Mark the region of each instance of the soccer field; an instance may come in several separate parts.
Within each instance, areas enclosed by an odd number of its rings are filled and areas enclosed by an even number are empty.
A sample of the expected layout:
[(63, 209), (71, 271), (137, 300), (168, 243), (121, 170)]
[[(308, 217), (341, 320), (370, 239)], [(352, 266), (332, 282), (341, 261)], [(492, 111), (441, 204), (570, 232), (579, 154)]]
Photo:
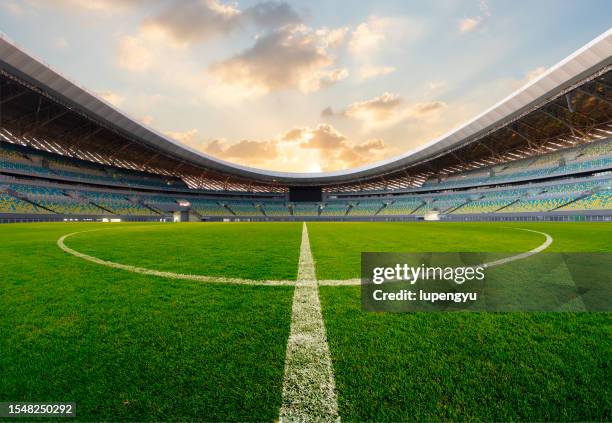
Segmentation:
[[(304, 252), (302, 223), (88, 224), (83, 223), (0, 225), (1, 298), (0, 302), (0, 401), (76, 401), (78, 420), (171, 420), (190, 419), (231, 421), (276, 420), (284, 403), (287, 346), (295, 318), (293, 281), (299, 278)], [(339, 415), (345, 421), (376, 420), (609, 420), (612, 416), (612, 317), (606, 313), (368, 313), (361, 311), (359, 286), (322, 286), (318, 289)], [(306, 224), (315, 275), (319, 281), (359, 278), (361, 251), (526, 252), (543, 244), (545, 232), (554, 240), (547, 250), (557, 252), (612, 252), (612, 225), (603, 223), (317, 223)], [(57, 240), (68, 234), (63, 243), (72, 254), (61, 249)]]

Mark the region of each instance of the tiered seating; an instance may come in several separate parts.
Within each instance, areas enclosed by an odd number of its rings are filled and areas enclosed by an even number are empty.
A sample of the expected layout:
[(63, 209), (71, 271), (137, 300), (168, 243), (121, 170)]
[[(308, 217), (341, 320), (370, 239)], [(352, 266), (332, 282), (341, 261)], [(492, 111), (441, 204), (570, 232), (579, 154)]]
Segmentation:
[(199, 199), (189, 199), (191, 204), (191, 208), (199, 214), (203, 216), (233, 216), (233, 214), (227, 209), (221, 205), (215, 200)]
[(48, 169), (28, 163), (24, 161), (15, 161), (11, 159), (6, 159), (0, 156), (0, 170), (13, 170), (22, 172), (27, 173), (36, 174), (44, 176), (48, 176), (53, 175)]
[(539, 156), (534, 160), (527, 165), (531, 168), (546, 167), (557, 167), (564, 154), (564, 151), (557, 151), (553, 152)]
[(509, 206), (502, 210), (505, 213), (535, 212), (551, 211), (571, 201), (576, 197), (573, 196), (564, 196), (560, 197), (528, 199), (521, 200)]
[(50, 187), (40, 187), (28, 185), (19, 185), (13, 184), (9, 187), (14, 191), (25, 197), (36, 204), (60, 214), (75, 215), (105, 215), (110, 213), (92, 204), (85, 200), (80, 200), (66, 195), (61, 189)]
[(94, 182), (117, 183), (117, 180), (108, 175), (86, 173), (82, 171), (77, 171), (61, 169), (53, 169), (53, 173), (63, 177), (75, 179), (81, 181), (87, 182), (91, 181)]
[(253, 202), (249, 201), (240, 201), (234, 200), (226, 202), (231, 209), (238, 216), (262, 216), (261, 211), (257, 208)]
[(580, 199), (562, 207), (558, 210), (566, 211), (577, 210), (612, 210), (612, 190), (608, 189), (590, 195), (586, 197)]
[(487, 167), (486, 169), (478, 169), (449, 176), (439, 183), (436, 178), (432, 178), (426, 181), (423, 185), (423, 187), (430, 187), (437, 188), (442, 186), (445, 187), (451, 187), (462, 186), (466, 184), (470, 184), (477, 185), (486, 182), (489, 178), (490, 171)]
[(470, 202), (453, 212), (453, 214), (470, 214), (487, 213), (491, 213), (496, 211), (510, 204), (516, 200), (508, 199), (483, 199)]
[(420, 215), (424, 215), (428, 213), (433, 211), (442, 212), (446, 212), (451, 210), (463, 204), (467, 201), (466, 195), (460, 194), (456, 195), (452, 195), (438, 196), (428, 199), (429, 201), (425, 200), (426, 204), (422, 207), (417, 210), (416, 214)]
[(166, 180), (161, 176), (139, 172), (130, 172), (129, 170), (117, 169), (110, 169), (116, 180), (131, 186), (135, 185), (146, 186), (158, 187), (162, 187), (166, 188), (170, 186)]
[(350, 210), (349, 214), (353, 216), (363, 216), (374, 215), (382, 207), (383, 203), (381, 200), (359, 200), (351, 203), (355, 206)]
[(267, 216), (289, 216), (290, 214), (289, 209), (286, 203), (278, 201), (265, 201), (263, 204), (263, 208)]
[[(74, 179), (85, 182), (97, 182), (128, 185), (133, 186), (150, 186), (164, 188), (171, 186), (186, 187), (178, 178), (168, 178), (158, 175), (118, 168), (108, 168), (108, 173), (102, 165), (47, 152), (14, 145), (6, 142), (0, 142), (0, 169), (19, 171), (52, 177), (56, 175), (62, 177)], [(170, 181), (170, 185), (166, 179)]]
[[(607, 139), (571, 149), (565, 149), (538, 156), (515, 161), (502, 166), (496, 166), (492, 168), (495, 172), (494, 176), (489, 176), (490, 167), (461, 173), (450, 176), (443, 181), (438, 183), (434, 177), (423, 183), (423, 188), (440, 189), (454, 188), (461, 186), (474, 186), (495, 183), (510, 182), (520, 180), (540, 178), (612, 167), (612, 139)], [(564, 165), (559, 165), (562, 158), (576, 156), (576, 159), (567, 161)]]
[(10, 144), (0, 143), (0, 159), (5, 158), (3, 159), (16, 160), (24, 160), (25, 158), (13, 147)]
[(0, 192), (0, 213), (28, 214), (52, 214), (52, 212), (36, 206), (11, 195), (5, 192)]
[(48, 164), (49, 168), (53, 171), (60, 171), (62, 170), (92, 175), (107, 176), (106, 172), (99, 166), (95, 164), (91, 164), (78, 160), (74, 160), (67, 157), (45, 153), (44, 157)]
[(60, 214), (73, 215), (93, 215), (97, 216), (104, 215), (110, 215), (111, 213), (98, 207), (91, 203), (85, 200), (81, 200), (67, 196), (62, 197), (56, 197), (48, 198), (44, 200), (40, 200), (40, 204)]
[(605, 140), (599, 141), (588, 144), (582, 148), (579, 159), (583, 158), (587, 159), (595, 157), (603, 157), (612, 155), (612, 139), (607, 139)]
[(598, 159), (582, 161), (574, 163), (569, 163), (559, 169), (559, 173), (581, 172), (595, 169), (599, 168), (612, 167), (612, 157), (608, 157), (606, 158), (598, 158)]
[(387, 203), (388, 205), (380, 211), (379, 215), (407, 215), (411, 214), (414, 210), (423, 205), (424, 201), (422, 198), (413, 196), (409, 198), (400, 198), (396, 199), (391, 202), (391, 200)]
[(321, 214), (323, 216), (344, 216), (347, 211), (349, 206), (348, 202), (342, 201), (329, 201), (322, 207)]
[(173, 197), (146, 195), (148, 196), (142, 196), (141, 199), (143, 203), (152, 207), (159, 210), (166, 211), (177, 211), (178, 207), (177, 199)]
[(319, 215), (320, 203), (303, 203), (293, 203), (293, 216), (315, 216)]
[(91, 202), (117, 215), (134, 216), (155, 216), (159, 214), (141, 205), (131, 201), (121, 194), (106, 192), (84, 191), (80, 193), (91, 200)]

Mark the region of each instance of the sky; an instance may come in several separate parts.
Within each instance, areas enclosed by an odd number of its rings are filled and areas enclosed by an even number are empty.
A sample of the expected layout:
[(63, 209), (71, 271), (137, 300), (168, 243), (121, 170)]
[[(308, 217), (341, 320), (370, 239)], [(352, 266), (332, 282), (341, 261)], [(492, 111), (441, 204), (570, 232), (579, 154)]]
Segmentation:
[(411, 1), (399, 0), (301, 0), (291, 1), (247, 0), (237, 1), (213, 0), (0, 0), (0, 30), (31, 54), (141, 122), (199, 151), (242, 165), (282, 171), (313, 172), (352, 168), (407, 152), (442, 135), (490, 107), (609, 28), (612, 6), (609, 0), (549, 0), (532, 1), (454, 0)]

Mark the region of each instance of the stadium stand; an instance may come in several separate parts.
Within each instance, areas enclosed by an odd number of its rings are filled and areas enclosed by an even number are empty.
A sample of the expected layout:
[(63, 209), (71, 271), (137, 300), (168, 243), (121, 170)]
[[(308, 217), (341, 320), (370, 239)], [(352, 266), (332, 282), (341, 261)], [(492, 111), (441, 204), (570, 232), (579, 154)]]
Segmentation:
[(215, 200), (203, 199), (189, 199), (191, 209), (192, 209), (202, 216), (234, 216), (234, 214), (227, 208), (223, 206), (221, 202)]
[[(473, 186), (533, 179), (604, 169), (612, 168), (612, 139), (605, 139), (594, 143), (545, 154), (527, 159), (511, 162), (501, 168), (497, 166), (465, 172), (450, 176), (440, 182), (434, 178), (429, 179), (423, 184), (423, 188), (440, 190), (460, 187)], [(575, 157), (561, 165), (564, 156)]]
[(321, 212), (321, 203), (306, 202), (304, 203), (290, 203), (289, 206), (293, 216), (319, 216)]
[(384, 208), (379, 212), (379, 215), (408, 215), (412, 214), (420, 208), (425, 205), (425, 201), (419, 197), (415, 196), (413, 196), (406, 198), (400, 198), (393, 200), (383, 201)]
[(380, 211), (383, 206), (383, 202), (380, 200), (357, 200), (351, 203), (353, 206), (349, 211), (350, 216), (374, 216)]
[(346, 215), (349, 210), (349, 203), (344, 201), (329, 201), (322, 206), (320, 214), (323, 216), (342, 216)]
[[(564, 60), (563, 67), (555, 67), (491, 109), (421, 149), (390, 160), (356, 169), (315, 175), (274, 172), (234, 165), (191, 150), (134, 120), (57, 73), (2, 37), (0, 41), (11, 52), (12, 65), (0, 57), (0, 81), (3, 118), (0, 122), (0, 221), (51, 218), (62, 219), (85, 216), (91, 221), (110, 217), (128, 220), (190, 219), (217, 220), (249, 219), (258, 220), (395, 220), (437, 217), (450, 220), (466, 216), (474, 220), (500, 216), (593, 216), (612, 219), (610, 196), (612, 189), (612, 102), (609, 57), (600, 57), (601, 51), (607, 51), (612, 32)], [(37, 109), (54, 110), (58, 115), (41, 126), (37, 117)], [(317, 196), (305, 202), (293, 201), (292, 194), (311, 190)]]
[(25, 201), (4, 191), (5, 192), (0, 192), (0, 213), (28, 214), (48, 214), (53, 212), (39, 207), (27, 201)]
[(230, 210), (237, 216), (262, 216), (263, 214), (260, 208), (260, 203), (255, 203), (251, 201), (227, 201), (225, 203)]
[(275, 217), (281, 217), (281, 216), (285, 217), (290, 216), (290, 212), (288, 206), (286, 202), (276, 201), (265, 201), (262, 207), (266, 216)]
[(136, 202), (129, 199), (125, 196), (117, 193), (92, 191), (79, 191), (78, 194), (89, 199), (91, 203), (116, 215), (131, 216), (156, 216), (160, 214)]

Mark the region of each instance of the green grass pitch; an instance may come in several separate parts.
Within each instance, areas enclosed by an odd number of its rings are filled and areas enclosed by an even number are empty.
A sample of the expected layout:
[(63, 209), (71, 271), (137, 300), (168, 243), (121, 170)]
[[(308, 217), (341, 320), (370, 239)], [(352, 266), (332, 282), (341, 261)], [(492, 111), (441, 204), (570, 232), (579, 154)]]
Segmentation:
[[(140, 275), (87, 262), (61, 251), (55, 243), (60, 236), (73, 232), (105, 229), (76, 235), (66, 240), (68, 247), (109, 261), (171, 272), (254, 279), (296, 279), (302, 223), (136, 224), (64, 224), (0, 225), (0, 401), (75, 401), (79, 420), (176, 420), (269, 421), (277, 418), (281, 400), (285, 353), (291, 317), (293, 287), (247, 286), (195, 282)], [(358, 287), (321, 287), (320, 294), (342, 419), (346, 421), (379, 420), (610, 420), (612, 416), (612, 317), (605, 313), (362, 313)], [(360, 251), (476, 251), (523, 252), (543, 243), (542, 235), (512, 230), (512, 226), (546, 232), (554, 238), (550, 252), (612, 252), (612, 225), (593, 223), (307, 223), (318, 279), (345, 279), (359, 277)]]

